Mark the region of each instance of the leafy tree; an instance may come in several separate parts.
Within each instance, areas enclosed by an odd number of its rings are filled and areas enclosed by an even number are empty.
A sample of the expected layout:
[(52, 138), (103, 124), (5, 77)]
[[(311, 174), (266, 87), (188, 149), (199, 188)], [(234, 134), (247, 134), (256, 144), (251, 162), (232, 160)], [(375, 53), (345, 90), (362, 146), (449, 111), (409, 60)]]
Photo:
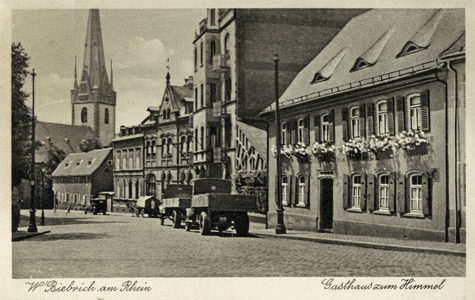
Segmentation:
[(26, 78), (29, 73), (27, 70), (29, 58), (22, 45), (13, 43), (12, 46), (12, 68), (11, 77), (12, 113), (12, 183), (14, 187), (22, 181), (20, 180), (29, 178), (29, 172), (31, 156), (30, 154), (31, 144), (30, 138), (31, 130), (31, 118), (28, 107), (25, 105), (25, 101), (29, 95), (22, 90)]
[(93, 137), (89, 137), (83, 140), (82, 140), (79, 146), (81, 152), (88, 152), (92, 150), (99, 149), (103, 148), (102, 145), (97, 138)]
[(54, 145), (51, 145), (47, 153), (47, 159), (44, 164), (43, 168), (44, 188), (47, 189), (52, 188), (52, 174), (57, 167), (65, 158), (67, 156), (65, 152), (61, 149)]

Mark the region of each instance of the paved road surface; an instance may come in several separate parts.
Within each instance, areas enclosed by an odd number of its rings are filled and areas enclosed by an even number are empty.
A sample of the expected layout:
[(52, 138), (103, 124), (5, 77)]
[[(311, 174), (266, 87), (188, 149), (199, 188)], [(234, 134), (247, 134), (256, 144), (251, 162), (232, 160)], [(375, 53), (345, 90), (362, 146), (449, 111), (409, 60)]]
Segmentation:
[[(60, 211), (54, 216), (51, 211), (46, 211), (46, 223), (52, 232), (44, 235), (13, 243), (13, 278), (86, 278), (145, 277), (252, 277), (309, 276), (313, 277), (344, 276), (369, 276), (440, 277), (465, 276), (465, 258), (455, 256), (382, 250), (316, 243), (304, 241), (257, 237), (252, 235), (252, 230), (263, 229), (263, 224), (251, 224), (251, 235), (247, 237), (236, 237), (231, 229), (219, 236), (216, 232), (209, 236), (201, 236), (197, 230), (187, 232), (183, 229), (172, 229), (170, 221), (166, 221), (164, 226), (160, 226), (160, 220), (152, 218), (136, 218), (127, 213), (122, 216), (112, 215), (94, 215), (75, 212), (66, 215), (64, 211)], [(23, 216), (22, 226), (29, 225)]]

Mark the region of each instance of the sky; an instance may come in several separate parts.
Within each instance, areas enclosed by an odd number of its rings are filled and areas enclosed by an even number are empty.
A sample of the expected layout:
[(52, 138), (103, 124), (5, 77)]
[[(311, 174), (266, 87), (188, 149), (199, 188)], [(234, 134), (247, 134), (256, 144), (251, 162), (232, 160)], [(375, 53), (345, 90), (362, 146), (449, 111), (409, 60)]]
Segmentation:
[[(167, 59), (169, 59), (171, 85), (184, 85), (184, 80), (193, 74), (193, 40), (200, 21), (206, 17), (206, 9), (100, 9), (100, 17), (105, 57), (108, 75), (110, 79), (110, 60), (113, 64), (114, 89), (117, 93), (116, 120), (116, 132), (122, 125), (129, 126), (139, 124), (147, 115), (147, 107), (159, 105), (166, 85)], [(29, 56), (29, 70), (35, 69), (35, 114), (39, 121), (71, 124), (71, 112), (70, 91), (73, 87), (75, 57), (77, 57), (78, 75), (82, 72), (84, 49), (89, 9), (13, 9), (12, 14), (12, 42), (16, 43), (20, 42)], [(31, 75), (24, 84), (24, 90), (31, 94), (32, 86)], [(26, 104), (31, 106), (31, 96)]]

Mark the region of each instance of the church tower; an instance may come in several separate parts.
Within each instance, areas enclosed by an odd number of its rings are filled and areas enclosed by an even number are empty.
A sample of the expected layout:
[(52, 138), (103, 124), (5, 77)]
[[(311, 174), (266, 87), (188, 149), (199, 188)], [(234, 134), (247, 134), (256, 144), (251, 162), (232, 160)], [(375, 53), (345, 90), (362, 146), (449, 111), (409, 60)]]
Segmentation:
[(109, 145), (113, 139), (115, 134), (116, 93), (113, 88), (113, 84), (112, 61), (111, 64), (111, 81), (109, 82), (108, 76), (106, 70), (100, 20), (99, 9), (91, 9), (89, 13), (83, 65), (79, 83), (77, 77), (77, 67), (75, 63), (75, 70), (74, 87), (71, 91), (72, 115), (72, 125), (79, 125), (91, 127), (96, 138), (100, 141), (103, 146)]

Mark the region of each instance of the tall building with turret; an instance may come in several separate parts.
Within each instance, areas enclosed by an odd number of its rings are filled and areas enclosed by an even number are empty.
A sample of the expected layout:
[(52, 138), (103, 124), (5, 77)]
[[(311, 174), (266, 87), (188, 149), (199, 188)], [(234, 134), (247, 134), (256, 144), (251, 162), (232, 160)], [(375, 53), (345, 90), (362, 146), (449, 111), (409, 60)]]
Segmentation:
[(112, 61), (111, 64), (111, 75), (110, 83), (106, 70), (99, 11), (98, 9), (91, 9), (89, 13), (83, 65), (82, 71), (78, 84), (77, 69), (75, 65), (75, 72), (74, 87), (71, 91), (72, 117), (72, 125), (88, 126), (92, 128), (95, 137), (105, 146), (111, 143), (114, 137), (115, 126), (116, 100), (116, 93), (113, 88)]

